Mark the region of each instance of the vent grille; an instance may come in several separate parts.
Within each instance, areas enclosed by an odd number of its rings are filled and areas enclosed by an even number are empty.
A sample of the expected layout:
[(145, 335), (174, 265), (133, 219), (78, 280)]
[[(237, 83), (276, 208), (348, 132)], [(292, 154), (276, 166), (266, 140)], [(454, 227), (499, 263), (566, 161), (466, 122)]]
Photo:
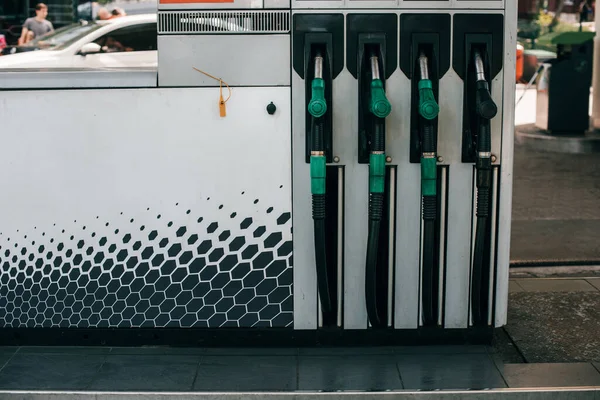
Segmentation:
[(216, 34), (233, 34), (246, 33), (250, 34), (261, 33), (288, 33), (290, 30), (290, 11), (279, 11), (253, 10), (251, 11), (225, 11), (213, 12), (191, 11), (161, 11), (159, 14), (159, 34), (201, 34), (205, 33)]

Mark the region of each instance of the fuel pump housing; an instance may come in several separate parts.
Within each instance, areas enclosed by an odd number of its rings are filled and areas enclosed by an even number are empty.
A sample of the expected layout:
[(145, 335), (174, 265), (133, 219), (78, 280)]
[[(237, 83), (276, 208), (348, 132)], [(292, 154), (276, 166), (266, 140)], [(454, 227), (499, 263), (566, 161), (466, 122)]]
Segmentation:
[[(64, 71), (52, 73), (62, 78), (51, 82), (46, 73), (0, 75), (5, 102), (0, 109), (3, 132), (23, 132), (6, 136), (0, 154), (3, 189), (0, 238), (0, 329), (27, 344), (68, 337), (70, 344), (90, 340), (113, 343), (226, 345), (242, 341), (248, 345), (297, 344), (403, 344), (489, 340), (494, 329), (506, 324), (511, 218), (516, 20), (516, 1), (503, 0), (436, 2), (413, 0), (212, 0), (159, 0), (157, 18), (157, 70), (76, 72), (81, 79), (65, 79)], [(102, 113), (82, 117), (72, 104), (83, 104)], [(30, 109), (36, 109), (38, 119), (29, 118)], [(27, 120), (30, 129), (22, 131), (22, 120)], [(112, 116), (107, 130), (104, 115)]]

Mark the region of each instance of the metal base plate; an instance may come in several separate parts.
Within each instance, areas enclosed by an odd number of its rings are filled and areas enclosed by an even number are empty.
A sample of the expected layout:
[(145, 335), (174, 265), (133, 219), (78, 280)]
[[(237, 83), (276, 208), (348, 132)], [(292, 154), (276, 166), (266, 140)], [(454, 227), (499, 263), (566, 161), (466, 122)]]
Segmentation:
[(255, 346), (262, 347), (285, 346), (347, 346), (438, 345), (475, 344), (482, 345), (491, 343), (494, 329), (489, 327), (472, 327), (468, 329), (450, 329), (428, 328), (400, 330), (385, 329), (353, 330), (328, 329), (310, 330), (295, 330), (287, 328), (221, 328), (217, 329), (205, 328), (121, 328), (113, 329), (93, 328), (87, 329), (69, 328), (65, 329), (55, 328), (8, 328), (0, 329), (0, 344), (12, 346), (74, 346), (190, 346), (223, 347)]
[(226, 399), (230, 400), (253, 399), (325, 399), (332, 400), (344, 398), (364, 399), (460, 399), (595, 400), (600, 383), (600, 374), (591, 363), (541, 364), (503, 362), (492, 348), (484, 346), (457, 346), (297, 348), (229, 348), (97, 347), (33, 347), (3, 348), (4, 365), (0, 372), (0, 399), (38, 400), (178, 399)]
[(392, 398), (396, 400), (419, 398), (423, 400), (450, 399), (467, 399), (471, 400), (486, 399), (500, 399), (527, 400), (531, 399), (558, 400), (567, 398), (575, 400), (594, 400), (600, 389), (594, 388), (566, 387), (562, 388), (506, 389), (450, 391), (432, 391), (428, 392), (418, 391), (402, 391), (392, 392), (388, 391), (376, 392), (338, 392), (333, 395), (328, 392), (305, 392), (301, 393), (291, 392), (284, 393), (278, 392), (238, 392), (234, 393), (224, 392), (219, 393), (165, 392), (115, 392), (91, 391), (80, 392), (70, 391), (0, 391), (0, 395), (3, 399), (12, 400), (53, 400), (57, 399), (72, 400), (120, 400), (124, 399), (133, 400), (190, 400), (194, 399), (213, 400), (221, 399), (234, 400), (255, 400), (267, 398), (274, 400), (285, 400), (289, 399), (302, 400), (310, 400), (338, 398), (362, 400), (372, 400)]

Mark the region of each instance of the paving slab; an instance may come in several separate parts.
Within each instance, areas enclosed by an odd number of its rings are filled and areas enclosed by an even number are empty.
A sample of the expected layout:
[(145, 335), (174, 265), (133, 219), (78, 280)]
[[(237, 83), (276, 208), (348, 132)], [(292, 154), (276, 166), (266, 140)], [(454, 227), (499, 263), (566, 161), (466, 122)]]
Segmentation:
[(0, 389), (41, 390), (83, 390), (89, 387), (104, 362), (105, 356), (101, 355), (79, 354), (22, 354), (16, 353), (12, 357), (0, 371)]
[(177, 347), (163, 346), (142, 346), (140, 347), (112, 347), (110, 350), (110, 355), (138, 355), (142, 356), (157, 355), (181, 355), (185, 356), (200, 355), (205, 353), (206, 349), (202, 348)]
[(597, 154), (573, 154), (542, 152), (528, 149), (515, 143), (514, 159), (513, 202), (513, 220), (520, 221), (547, 220), (572, 220), (577, 221), (596, 220), (600, 219), (600, 210), (597, 199), (600, 198), (600, 165)]
[(600, 224), (598, 220), (587, 220), (565, 219), (555, 220), (545, 219), (537, 220), (513, 220), (511, 234), (511, 253), (510, 258), (512, 263), (526, 263), (530, 262), (543, 263), (563, 263), (596, 261), (600, 260), (600, 241), (596, 239), (600, 236)]
[(509, 294), (508, 323), (505, 329), (528, 363), (534, 363), (589, 362), (600, 361), (600, 291), (586, 291), (584, 292), (525, 292)]
[(591, 363), (539, 363), (535, 364), (507, 364), (503, 366), (502, 373), (509, 386), (513, 388), (524, 387), (564, 387), (587, 386), (600, 386), (600, 374)]
[(93, 390), (116, 391), (188, 391), (192, 389), (200, 359), (201, 357), (173, 355), (108, 355), (88, 389)]
[(415, 389), (428, 390), (444, 388), (449, 389), (473, 389), (504, 388), (506, 384), (492, 358), (486, 354), (451, 354), (442, 356), (436, 355), (413, 355), (398, 355), (398, 369), (405, 389)]
[(322, 390), (326, 391), (345, 390), (364, 390), (368, 391), (381, 390), (397, 390), (404, 389), (396, 365), (396, 360), (394, 356), (386, 355), (357, 355), (352, 356), (299, 356), (298, 385), (298, 390)]
[(518, 292), (523, 292), (525, 291), (520, 285), (518, 281), (516, 280), (511, 279), (509, 282), (509, 293)]
[(600, 208), (597, 203), (600, 196), (600, 165), (596, 154), (571, 154), (534, 151), (515, 142), (513, 182), (511, 262), (531, 262), (542, 261), (546, 262), (600, 260), (600, 241), (595, 239), (600, 236)]
[(586, 280), (592, 285), (598, 289), (599, 291), (600, 289), (600, 278), (587, 278)]
[(98, 355), (107, 354), (111, 352), (111, 348), (103, 346), (28, 346), (24, 347), (20, 347), (18, 351), (19, 354), (81, 354)]
[(255, 355), (253, 356), (204, 356), (199, 366), (198, 373), (193, 387), (193, 391), (221, 391), (225, 392), (248, 391), (292, 391), (297, 389), (297, 356), (263, 356)]
[(525, 359), (518, 348), (507, 333), (503, 328), (495, 330), (492, 344), (487, 350), (497, 366), (501, 366), (505, 364), (516, 364), (525, 362)]
[(365, 355), (391, 355), (401, 350), (401, 347), (395, 346), (351, 347), (339, 347), (323, 346), (321, 347), (302, 347), (298, 349), (298, 354), (302, 356), (342, 356)]
[(585, 279), (533, 279), (517, 279), (516, 282), (527, 292), (576, 292), (589, 291), (592, 292), (598, 290)]

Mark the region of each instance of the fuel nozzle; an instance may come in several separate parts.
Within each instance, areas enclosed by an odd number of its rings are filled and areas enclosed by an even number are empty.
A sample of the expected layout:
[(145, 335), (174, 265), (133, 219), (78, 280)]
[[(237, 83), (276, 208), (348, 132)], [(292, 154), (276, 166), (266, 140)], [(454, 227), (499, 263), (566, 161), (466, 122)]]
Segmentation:
[(369, 111), (379, 118), (385, 118), (391, 113), (391, 105), (386, 96), (382, 80), (380, 79), (379, 66), (379, 58), (373, 53), (370, 58), (371, 72), (372, 77), (371, 86), (371, 100), (369, 104)]
[(485, 76), (485, 71), (483, 61), (479, 50), (474, 50), (474, 58), (476, 77), (476, 94), (475, 92), (476, 112), (480, 117), (488, 120), (494, 118), (497, 113), (497, 107), (491, 96), (488, 83)]
[(323, 79), (323, 57), (318, 52), (314, 58), (314, 78), (311, 84), (311, 99), (308, 105), (308, 111), (313, 117), (318, 118), (323, 116), (327, 110), (327, 104), (325, 98), (325, 82)]
[(325, 171), (326, 165), (324, 141), (324, 126), (322, 118), (325, 114), (327, 110), (327, 105), (325, 97), (325, 82), (323, 78), (323, 58), (319, 51), (314, 56), (314, 77), (311, 83), (311, 99), (308, 105), (308, 112), (313, 118), (311, 157), (310, 162), (313, 194), (325, 194)]
[(383, 119), (387, 117), (391, 111), (391, 105), (387, 98), (380, 75), (379, 68), (379, 57), (373, 52), (370, 57), (371, 75), (369, 111), (377, 118), (374, 123), (371, 146), (370, 163), (370, 187), (372, 193), (383, 193), (384, 189), (385, 165), (385, 137)]
[(432, 83), (429, 77), (428, 60), (424, 53), (421, 53), (419, 57), (420, 80), (418, 84), (419, 96), (419, 113), (424, 119), (431, 120), (436, 118), (439, 112), (439, 107), (434, 97)]
[[(485, 71), (483, 59), (479, 49), (473, 50), (473, 60), (475, 68), (475, 77), (476, 81), (475, 92), (475, 112), (477, 115), (476, 158), (479, 169), (490, 169), (491, 147), (491, 142), (490, 121), (497, 113), (497, 107), (491, 96), (489, 89), (489, 85), (485, 75)], [(483, 187), (488, 187), (487, 182), (483, 182)]]
[(435, 99), (432, 86), (432, 82), (429, 78), (428, 59), (425, 54), (421, 52), (419, 58), (420, 79), (418, 84), (419, 98), (419, 114), (424, 119), (419, 122), (421, 147), (422, 192), (423, 196), (435, 196), (436, 192), (436, 172), (437, 168), (436, 141), (436, 132), (434, 132), (434, 126), (432, 121), (436, 118), (439, 112), (439, 107)]
[(475, 77), (476, 81), (475, 92), (475, 106), (477, 135), (476, 136), (476, 157), (477, 179), (478, 195), (482, 196), (481, 201), (478, 201), (478, 215), (487, 216), (489, 212), (487, 208), (491, 176), (488, 174), (491, 169), (491, 137), (490, 120), (497, 114), (497, 107), (492, 98), (489, 90), (489, 86), (485, 74), (484, 62), (479, 49), (475, 49), (473, 53), (473, 60), (475, 68)]

